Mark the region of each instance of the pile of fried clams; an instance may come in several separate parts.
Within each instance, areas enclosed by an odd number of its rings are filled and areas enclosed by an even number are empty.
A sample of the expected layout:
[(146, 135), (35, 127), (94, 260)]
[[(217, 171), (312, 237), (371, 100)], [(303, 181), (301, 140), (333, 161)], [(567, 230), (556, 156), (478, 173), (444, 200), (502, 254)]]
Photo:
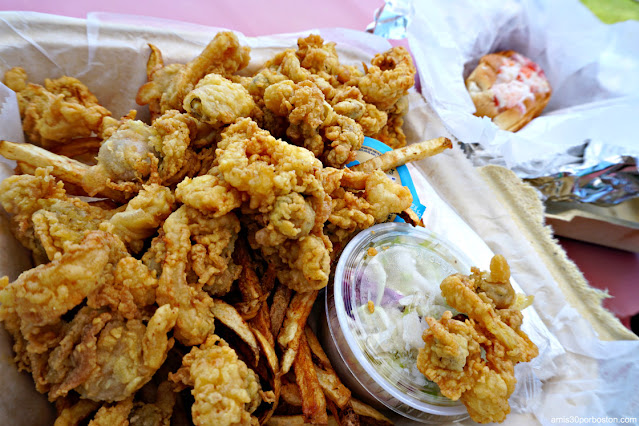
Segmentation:
[(31, 83), (21, 67), (7, 71), (4, 83), (17, 93), (27, 145), (0, 141), (0, 154), (17, 162), (16, 174), (0, 183), (0, 202), (10, 216), (13, 234), (32, 253), (35, 266), (12, 281), (5, 277), (0, 280), (0, 319), (13, 338), (17, 367), (32, 374), (37, 390), (47, 394), (58, 410), (56, 425), (149, 425), (192, 424), (203, 425), (328, 423), (330, 415), (341, 424), (387, 424), (389, 419), (352, 397), (340, 381), (306, 321), (319, 290), (327, 285), (332, 265), (343, 247), (356, 232), (409, 209), (412, 199), (408, 189), (392, 182), (382, 170), (355, 171), (344, 168), (369, 135), (397, 149), (406, 143), (401, 127), (415, 73), (409, 53), (399, 46), (376, 56), (362, 69), (340, 64), (334, 45), (315, 35), (299, 39), (297, 48), (278, 53), (253, 75), (242, 75), (251, 54), (231, 32), (221, 32), (190, 63), (165, 65), (160, 51), (152, 45), (146, 72), (149, 81), (138, 90), (136, 103), (149, 106), (151, 124), (136, 120), (135, 110), (117, 120), (79, 80), (67, 76), (45, 82), (43, 86)]
[(508, 400), (514, 390), (517, 381), (514, 374), (514, 366), (520, 362), (527, 362), (538, 356), (538, 348), (522, 330), (523, 316), (521, 311), (532, 304), (533, 297), (516, 294), (510, 282), (510, 268), (503, 255), (496, 255), (491, 259), (490, 272), (484, 272), (473, 266), (470, 275), (454, 274), (444, 279), (440, 287), (447, 304), (461, 313), (453, 316), (451, 311), (446, 311), (439, 320), (429, 317), (425, 318), (429, 326), (422, 336), (426, 346), (420, 350), (417, 360), (417, 367), (427, 378), (438, 385), (442, 394), (453, 400), (462, 400), (472, 419), (479, 423), (503, 422), (510, 411)]

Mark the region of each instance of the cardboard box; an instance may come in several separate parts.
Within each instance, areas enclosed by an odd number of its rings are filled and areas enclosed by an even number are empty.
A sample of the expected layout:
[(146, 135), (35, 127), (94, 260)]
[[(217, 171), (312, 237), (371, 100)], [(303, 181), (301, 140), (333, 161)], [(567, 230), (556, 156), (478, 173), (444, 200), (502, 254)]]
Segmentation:
[(546, 222), (551, 225), (556, 235), (605, 246), (633, 252), (639, 252), (639, 198), (635, 198), (615, 206), (609, 207), (602, 207), (594, 205), (572, 202), (547, 202), (546, 207)]

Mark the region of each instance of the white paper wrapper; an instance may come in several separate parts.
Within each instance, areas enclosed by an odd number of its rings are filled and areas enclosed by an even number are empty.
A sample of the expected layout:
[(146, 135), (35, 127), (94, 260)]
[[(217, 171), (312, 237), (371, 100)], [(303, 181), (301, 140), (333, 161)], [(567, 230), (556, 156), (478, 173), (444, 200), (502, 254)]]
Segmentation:
[[(188, 60), (197, 55), (218, 30), (202, 27), (155, 20), (141, 22), (140, 18), (99, 14), (90, 16), (87, 21), (33, 14), (0, 13), (0, 72), (4, 73), (9, 67), (21, 65), (26, 69), (32, 81), (40, 83), (46, 77), (56, 77), (66, 74), (81, 78), (97, 96), (99, 100), (117, 116), (135, 107), (134, 100), (137, 89), (145, 81), (145, 65), (148, 55), (147, 42), (152, 42), (163, 51), (166, 63)], [(532, 309), (527, 309), (524, 328), (540, 348), (540, 356), (530, 363), (519, 365), (516, 372), (520, 384), (511, 399), (512, 411), (505, 424), (530, 424), (547, 423), (557, 406), (543, 389), (552, 384), (575, 386), (586, 381), (593, 384), (593, 391), (601, 390), (596, 364), (602, 354), (588, 346), (588, 342), (595, 346), (598, 341), (583, 319), (574, 310), (568, 309), (561, 326), (571, 330), (578, 325), (588, 331), (586, 342), (577, 349), (584, 353), (579, 358), (569, 357), (557, 338), (546, 326), (554, 321), (546, 315), (541, 317)], [(426, 222), (429, 227), (462, 247), (479, 267), (487, 268), (492, 253), (484, 241), (491, 236), (507, 237), (510, 253), (517, 253), (517, 247), (512, 238), (525, 239), (521, 236), (511, 236), (489, 226), (493, 222), (489, 219), (481, 230), (472, 230), (438, 193), (446, 188), (431, 187), (423, 163), (412, 168), (422, 203), (427, 205)], [(348, 30), (328, 29), (318, 31), (327, 40), (338, 42), (341, 61), (354, 64), (369, 60), (375, 53), (389, 48), (388, 42), (382, 38)], [(11, 418), (11, 425), (51, 424), (50, 409), (43, 398), (34, 397), (35, 390), (23, 383), (0, 395), (0, 416), (16, 411), (15, 406), (40, 405), (29, 413), (40, 413), (38, 417), (27, 418), (20, 413)], [(411, 109), (405, 125), (409, 142), (449, 134), (432, 110), (419, 95), (413, 92)], [(253, 48), (251, 67), (258, 66), (275, 51), (294, 46), (299, 34), (241, 39)], [(0, 240), (3, 249), (0, 275), (8, 274), (12, 278), (27, 266), (8, 253), (15, 253), (15, 242), (4, 230)], [(538, 282), (513, 268), (519, 287), (528, 293), (537, 289), (550, 295), (549, 304), (560, 292), (552, 278)], [(0, 345), (5, 363), (0, 371), (0, 379), (5, 383), (13, 382), (17, 374), (8, 361), (10, 351), (8, 338), (0, 338)], [(472, 170), (458, 151), (454, 157), (446, 153), (441, 162), (453, 161), (453, 169), (472, 174)], [(0, 114), (0, 129), (16, 128), (16, 115)], [(593, 392), (587, 394), (605, 408), (609, 403), (606, 396)], [(574, 362), (574, 377), (567, 377), (561, 369), (568, 362)], [(513, 263), (524, 266), (528, 260), (513, 258)], [(543, 312), (548, 308), (535, 302), (534, 307)], [(468, 182), (460, 180), (450, 184), (468, 186)], [(484, 202), (499, 210), (494, 201), (488, 199)], [(530, 263), (528, 269), (537, 270), (537, 264)], [(1, 179), (11, 171), (6, 167)], [(617, 364), (608, 364), (613, 372)], [(578, 405), (572, 411), (579, 410), (584, 406)]]
[[(569, 148), (583, 144), (587, 140), (600, 140), (608, 144), (629, 149), (637, 147), (634, 126), (639, 104), (639, 22), (630, 21), (608, 26), (603, 24), (579, 1), (488, 0), (479, 2), (464, 0), (454, 2), (432, 0), (413, 2), (414, 12), (407, 34), (418, 67), (424, 96), (454, 136), (463, 143), (479, 143), (484, 150), (482, 159), (491, 158), (513, 170), (521, 177), (548, 175), (557, 170), (557, 162), (575, 160), (567, 152)], [(530, 58), (541, 66), (550, 82), (553, 94), (542, 115), (516, 133), (501, 130), (486, 117), (480, 118), (473, 115), (475, 108), (463, 82), (483, 55), (502, 50), (515, 50)]]

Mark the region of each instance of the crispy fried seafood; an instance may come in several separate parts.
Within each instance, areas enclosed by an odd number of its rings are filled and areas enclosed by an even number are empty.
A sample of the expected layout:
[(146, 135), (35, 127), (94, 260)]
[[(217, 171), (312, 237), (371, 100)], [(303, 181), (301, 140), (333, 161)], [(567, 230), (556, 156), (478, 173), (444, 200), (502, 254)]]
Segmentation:
[(438, 384), (443, 395), (454, 400), (462, 399), (472, 419), (480, 423), (502, 422), (510, 411), (508, 400), (515, 388), (514, 366), (519, 362), (527, 362), (538, 355), (538, 348), (520, 328), (523, 318), (521, 311), (532, 303), (532, 296), (516, 295), (509, 281), (510, 273), (509, 267), (502, 255), (495, 255), (491, 261), (490, 272), (482, 272), (474, 267), (470, 276), (457, 274), (449, 276), (441, 284), (442, 294), (449, 305), (463, 314), (463, 318), (455, 319), (450, 311), (446, 311), (440, 320), (426, 318), (429, 325), (423, 336), (425, 347), (420, 350), (417, 362), (418, 369), (430, 380)]
[(107, 109), (98, 104), (98, 100), (85, 85), (75, 78), (66, 76), (54, 80), (46, 79), (44, 87), (36, 84), (27, 83), (27, 74), (24, 69), (17, 67), (8, 71), (5, 75), (4, 82), (8, 87), (16, 92), (24, 131), (29, 140), (33, 143), (45, 147), (49, 147), (70, 142), (74, 139), (88, 137), (99, 130), (104, 118), (112, 115)]
[(193, 348), (183, 359), (182, 367), (174, 374), (170, 376), (171, 380), (180, 386), (188, 386), (193, 388), (192, 393), (195, 399), (192, 410), (193, 422), (199, 425), (221, 425), (258, 424), (257, 418), (250, 416), (261, 403), (261, 388), (257, 374), (242, 361), (238, 359), (234, 350), (230, 348), (226, 342), (215, 335), (211, 334), (201, 346)]
[[(444, 138), (417, 144), (351, 170), (342, 168), (361, 146), (365, 135), (377, 137), (395, 147), (405, 143), (400, 119), (407, 110), (406, 95), (416, 73), (407, 51), (399, 47), (377, 56), (362, 70), (339, 62), (335, 45), (313, 35), (298, 40), (298, 48), (283, 51), (252, 74), (237, 75), (249, 64), (249, 51), (232, 32), (221, 32), (190, 63), (165, 65), (160, 50), (152, 45), (146, 71), (148, 80), (137, 92), (136, 103), (149, 106), (151, 122), (137, 121), (135, 110), (115, 120), (83, 84), (70, 76), (46, 81), (44, 87), (28, 83), (24, 69), (11, 68), (4, 80), (18, 95), (24, 130), (31, 145), (0, 141), (0, 155), (17, 162), (16, 174), (0, 183), (0, 203), (9, 215), (13, 234), (31, 253), (36, 266), (13, 279), (0, 278), (0, 318), (13, 340), (17, 367), (32, 374), (37, 390), (48, 395), (58, 411), (57, 425), (156, 425), (185, 424), (208, 425), (303, 421), (325, 424), (333, 417), (343, 424), (390, 423), (381, 413), (350, 397), (306, 323), (320, 289), (326, 286), (338, 252), (357, 232), (398, 213), (410, 218), (411, 192), (388, 178), (383, 171), (452, 147)], [(485, 285), (489, 294), (498, 294), (506, 304), (509, 296)]]

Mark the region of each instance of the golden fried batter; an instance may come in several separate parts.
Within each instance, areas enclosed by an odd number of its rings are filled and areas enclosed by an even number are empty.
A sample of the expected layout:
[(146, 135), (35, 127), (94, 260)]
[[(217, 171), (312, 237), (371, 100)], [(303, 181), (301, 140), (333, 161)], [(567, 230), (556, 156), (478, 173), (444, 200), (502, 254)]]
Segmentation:
[(66, 76), (54, 80), (46, 79), (44, 87), (39, 85), (27, 83), (27, 75), (23, 68), (11, 68), (5, 75), (4, 81), (7, 86), (16, 92), (24, 131), (29, 141), (34, 144), (45, 147), (52, 147), (58, 144), (67, 143), (73, 139), (87, 137), (99, 131), (103, 119), (111, 115), (107, 109), (99, 105), (97, 99), (84, 84), (74, 78)]
[(147, 64), (147, 76), (149, 81), (140, 88), (135, 101), (141, 105), (148, 105), (154, 119), (169, 110), (176, 110), (183, 111), (183, 103), (186, 96), (206, 74), (215, 73), (225, 76), (231, 75), (247, 66), (250, 58), (249, 54), (250, 48), (240, 46), (237, 36), (231, 32), (219, 32), (200, 54), (186, 65), (178, 64), (164, 66), (161, 51), (151, 44), (151, 55)]
[(242, 86), (229, 80), (218, 74), (208, 74), (197, 83), (194, 90), (188, 93), (184, 100), (183, 106), (185, 110), (197, 119), (214, 127), (219, 127), (233, 123), (237, 118), (244, 117), (249, 117), (257, 107), (248, 91)]
[(182, 366), (178, 372), (170, 375), (170, 379), (182, 387), (193, 387), (191, 392), (195, 399), (191, 410), (194, 425), (221, 425), (258, 424), (257, 418), (250, 416), (261, 403), (260, 391), (261, 387), (257, 375), (247, 367), (243, 361), (239, 360), (235, 352), (225, 341), (214, 335), (210, 335), (206, 341), (199, 347), (195, 347), (184, 357)]
[[(428, 317), (429, 328), (422, 334), (426, 346), (420, 350), (417, 362), (418, 369), (430, 380), (438, 384), (443, 395), (454, 400), (461, 399), (473, 420), (480, 423), (502, 422), (510, 411), (508, 399), (515, 389), (514, 365), (520, 362), (527, 362), (538, 355), (538, 348), (520, 328), (522, 316), (518, 308), (525, 308), (526, 302), (515, 304), (515, 297), (506, 297), (512, 290), (510, 283), (510, 270), (506, 261), (500, 254), (492, 258), (489, 272), (482, 272), (475, 268), (469, 277), (457, 274), (447, 277), (441, 284), (442, 294), (450, 306), (468, 316), (464, 322), (452, 319), (451, 311), (446, 311), (439, 321)], [(505, 308), (497, 310), (496, 303)], [(482, 358), (482, 349), (485, 354)]]

